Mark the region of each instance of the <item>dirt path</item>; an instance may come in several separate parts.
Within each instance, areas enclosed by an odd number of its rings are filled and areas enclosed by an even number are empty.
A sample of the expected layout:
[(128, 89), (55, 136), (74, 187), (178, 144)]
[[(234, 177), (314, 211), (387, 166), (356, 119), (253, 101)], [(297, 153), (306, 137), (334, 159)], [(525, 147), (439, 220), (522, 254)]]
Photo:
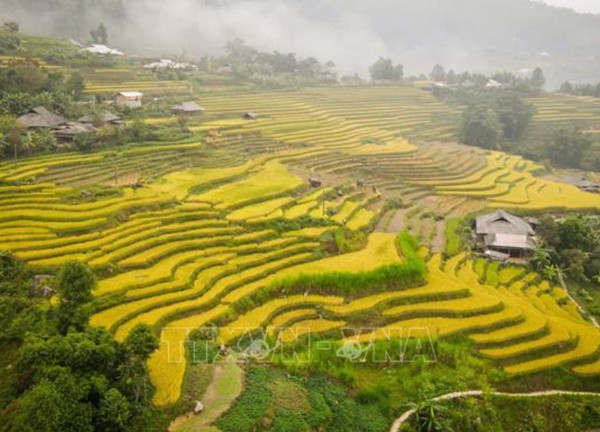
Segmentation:
[[(506, 397), (534, 397), (558, 395), (567, 395), (590, 396), (600, 397), (600, 393), (586, 392), (578, 392), (555, 390), (544, 391), (527, 393), (515, 393), (495, 392), (491, 392), (492, 395)], [(467, 397), (480, 397), (485, 393), (480, 390), (470, 390), (472, 391), (454, 392), (433, 398), (433, 401), (443, 401), (457, 399)], [(390, 429), (390, 432), (398, 432), (400, 428), (416, 411), (416, 409), (412, 409), (403, 413), (400, 417), (395, 420)]]
[(401, 231), (406, 228), (405, 220), (405, 216), (407, 212), (411, 210), (414, 207), (408, 207), (397, 210), (390, 220), (387, 227), (386, 232), (391, 233), (396, 233)]
[(446, 238), (445, 237), (446, 223), (446, 219), (441, 219), (436, 222), (436, 233), (433, 239), (432, 238), (431, 251), (434, 253), (442, 252), (445, 247)]
[(169, 432), (219, 432), (218, 428), (212, 425), (223, 413), (227, 411), (235, 400), (241, 393), (243, 389), (243, 371), (233, 359), (224, 364), (220, 364), (215, 366), (212, 380), (201, 400), (204, 407), (203, 411), (199, 414), (189, 413), (176, 419), (169, 427)]

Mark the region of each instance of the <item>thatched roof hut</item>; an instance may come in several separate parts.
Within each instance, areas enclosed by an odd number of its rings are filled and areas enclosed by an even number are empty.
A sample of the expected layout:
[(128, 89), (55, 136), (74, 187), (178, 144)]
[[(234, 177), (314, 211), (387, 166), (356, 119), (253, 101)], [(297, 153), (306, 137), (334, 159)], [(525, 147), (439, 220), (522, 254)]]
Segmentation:
[(172, 108), (172, 112), (177, 115), (182, 114), (187, 114), (189, 115), (201, 113), (205, 111), (205, 108), (201, 107), (201, 106), (194, 102), (185, 102), (181, 104), (173, 107)]
[(72, 141), (76, 136), (84, 134), (93, 134), (98, 130), (90, 124), (86, 123), (74, 122), (68, 122), (54, 130), (53, 132), (57, 139), (64, 141)]
[(87, 115), (78, 119), (78, 122), (83, 123), (92, 124), (99, 121), (103, 124), (118, 125), (124, 123), (121, 117), (112, 113), (108, 111), (104, 111), (97, 116), (91, 115)]
[(28, 113), (18, 118), (17, 122), (28, 129), (33, 129), (54, 128), (67, 122), (67, 120), (60, 116), (51, 112), (42, 106), (40, 106), (30, 110)]

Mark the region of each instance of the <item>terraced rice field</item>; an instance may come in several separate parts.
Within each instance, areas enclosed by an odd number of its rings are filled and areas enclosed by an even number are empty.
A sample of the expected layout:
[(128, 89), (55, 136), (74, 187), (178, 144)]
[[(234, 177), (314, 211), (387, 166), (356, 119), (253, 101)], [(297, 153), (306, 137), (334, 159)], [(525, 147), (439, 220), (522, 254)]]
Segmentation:
[(122, 66), (113, 68), (85, 69), (81, 71), (86, 85), (84, 93), (113, 95), (121, 91), (140, 91), (147, 95), (174, 94), (185, 94), (190, 92), (190, 85), (185, 81), (179, 81), (171, 80), (167, 81), (158, 79), (153, 75), (137, 71), (127, 66)]
[[(359, 336), (363, 340), (385, 338), (386, 330), (424, 328), (432, 335), (466, 334), (476, 343), (481, 354), (501, 363), (509, 374), (523, 374), (564, 365), (581, 374), (599, 373), (597, 354), (600, 342), (598, 330), (584, 320), (561, 292), (517, 269), (491, 269), (483, 278), (476, 273), (470, 260), (460, 255), (446, 262), (436, 252), (431, 255), (426, 286), (351, 298), (310, 294), (271, 298), (248, 312), (236, 313), (247, 298), (282, 277), (304, 273), (368, 271), (385, 264), (401, 262), (393, 239), (400, 228), (408, 228), (426, 245), (443, 244), (444, 218), (486, 207), (600, 209), (600, 197), (535, 177), (536, 165), (521, 158), (452, 144), (459, 114), (414, 87), (383, 87), (314, 89), (281, 93), (210, 94), (200, 100), (212, 118), (196, 130), (198, 139), (191, 142), (138, 145), (115, 152), (49, 155), (25, 161), (0, 163), (0, 249), (8, 249), (42, 271), (74, 259), (84, 261), (101, 275), (91, 323), (109, 328), (121, 340), (137, 323), (151, 324), (163, 343), (149, 362), (152, 379), (157, 388), (155, 402), (161, 406), (178, 400), (185, 369), (184, 344), (190, 330), (216, 322), (223, 325), (219, 337), (224, 344), (233, 343), (245, 333), (267, 329), (290, 343), (305, 336), (306, 329), (333, 336), (340, 327), (355, 325), (364, 314), (378, 314), (383, 330)], [(341, 227), (368, 233), (368, 241), (363, 250), (324, 258), (320, 236)], [(117, 191), (112, 196), (73, 203), (67, 198), (92, 185), (103, 185)], [(257, 121), (240, 121), (239, 114), (250, 110), (261, 114)], [(401, 199), (403, 208), (388, 210), (383, 204), (392, 199)], [(307, 177), (322, 177), (324, 187), (311, 189)], [(126, 187), (132, 178), (145, 184), (140, 190)]]

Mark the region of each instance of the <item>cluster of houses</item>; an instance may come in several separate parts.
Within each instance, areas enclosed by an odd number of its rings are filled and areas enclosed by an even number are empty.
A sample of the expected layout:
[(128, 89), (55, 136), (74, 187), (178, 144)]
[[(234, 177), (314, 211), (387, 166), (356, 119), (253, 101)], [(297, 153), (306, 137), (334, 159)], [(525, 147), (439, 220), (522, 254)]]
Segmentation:
[(534, 217), (526, 220), (501, 210), (495, 212), (477, 217), (475, 221), (473, 241), (475, 249), (480, 252), (486, 257), (495, 261), (506, 262), (510, 259), (526, 259), (530, 256), (536, 245), (536, 237), (535, 230), (537, 226), (537, 221)]
[(165, 70), (173, 70), (194, 71), (198, 71), (199, 67), (193, 64), (184, 62), (176, 62), (172, 60), (168, 59), (161, 59), (157, 61), (149, 63), (143, 66), (143, 70), (144, 69), (148, 71)]
[(110, 48), (108, 46), (101, 44), (93, 44), (85, 48), (82, 49), (89, 53), (95, 54), (99, 56), (122, 56), (125, 54), (118, 50)]
[[(427, 82), (420, 86), (420, 89), (427, 92), (432, 92), (436, 89), (448, 89), (460, 87), (458, 85), (448, 84), (447, 82), (439, 81), (433, 82)], [(504, 87), (503, 84), (493, 79), (488, 79), (488, 80), (484, 87), (487, 89), (498, 89)], [(467, 82), (460, 85), (463, 87), (470, 87), (475, 84)]]
[(18, 124), (28, 130), (51, 130), (58, 142), (70, 142), (74, 140), (76, 136), (83, 134), (90, 134), (94, 133), (98, 130), (95, 125), (99, 122), (105, 125), (119, 125), (123, 123), (121, 117), (107, 111), (101, 113), (98, 117), (94, 116), (85, 116), (75, 121), (69, 121), (61, 116), (50, 111), (44, 107), (40, 106), (32, 109), (24, 115), (17, 119)]

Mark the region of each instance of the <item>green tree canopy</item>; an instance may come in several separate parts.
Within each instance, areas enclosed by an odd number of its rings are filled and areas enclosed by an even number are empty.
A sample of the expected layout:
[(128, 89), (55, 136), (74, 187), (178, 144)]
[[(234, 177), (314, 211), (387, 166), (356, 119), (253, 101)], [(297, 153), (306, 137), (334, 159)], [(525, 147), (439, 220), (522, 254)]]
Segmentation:
[(488, 149), (496, 149), (499, 143), (502, 127), (498, 119), (498, 115), (491, 109), (478, 105), (470, 105), (464, 112), (462, 128), (462, 141), (467, 144)]
[(580, 168), (585, 151), (591, 147), (592, 143), (591, 139), (582, 133), (579, 128), (574, 128), (569, 130), (559, 129), (553, 132), (551, 139), (544, 144), (544, 155), (549, 158), (553, 165), (559, 167)]
[(379, 60), (370, 67), (369, 70), (372, 80), (401, 80), (404, 75), (403, 65), (399, 64), (395, 66), (390, 58), (386, 58), (380, 57)]

